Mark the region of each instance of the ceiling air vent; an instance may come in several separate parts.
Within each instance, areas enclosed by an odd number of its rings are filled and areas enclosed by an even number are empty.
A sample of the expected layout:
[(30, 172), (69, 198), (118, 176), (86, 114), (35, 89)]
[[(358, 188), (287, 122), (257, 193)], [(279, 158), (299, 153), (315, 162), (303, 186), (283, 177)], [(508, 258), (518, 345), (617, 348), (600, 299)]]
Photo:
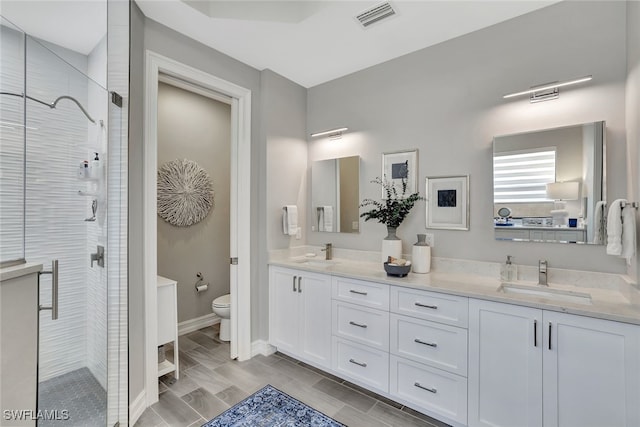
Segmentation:
[(384, 19), (392, 16), (396, 14), (395, 10), (393, 8), (389, 2), (385, 2), (364, 11), (356, 16), (356, 18), (364, 28), (366, 28), (371, 25)]

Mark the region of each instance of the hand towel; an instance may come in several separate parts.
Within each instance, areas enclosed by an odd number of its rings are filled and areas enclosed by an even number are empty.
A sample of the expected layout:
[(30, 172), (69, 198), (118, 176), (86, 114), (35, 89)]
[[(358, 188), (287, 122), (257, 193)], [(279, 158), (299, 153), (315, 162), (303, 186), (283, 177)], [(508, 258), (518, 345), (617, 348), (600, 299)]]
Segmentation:
[(322, 207), (317, 207), (317, 215), (318, 231), (322, 232), (325, 231), (324, 226), (324, 208)]
[(283, 207), (283, 230), (284, 234), (288, 235), (293, 236), (297, 234), (298, 224), (298, 214), (296, 205), (287, 205)]
[(635, 254), (636, 244), (636, 227), (635, 208), (628, 203), (622, 210), (622, 244), (621, 257), (625, 258), (628, 265), (631, 265), (631, 261)]
[(605, 243), (604, 240), (605, 223), (604, 220), (604, 211), (606, 207), (606, 201), (598, 201), (595, 206), (594, 221), (594, 229), (593, 244), (601, 244)]
[(618, 256), (622, 256), (622, 203), (628, 202), (624, 199), (618, 199), (613, 202), (610, 205), (607, 218), (607, 244), (606, 253), (609, 255)]
[(333, 232), (333, 213), (334, 211), (333, 206), (323, 206), (323, 214), (324, 212), (323, 219), (324, 231), (329, 232)]

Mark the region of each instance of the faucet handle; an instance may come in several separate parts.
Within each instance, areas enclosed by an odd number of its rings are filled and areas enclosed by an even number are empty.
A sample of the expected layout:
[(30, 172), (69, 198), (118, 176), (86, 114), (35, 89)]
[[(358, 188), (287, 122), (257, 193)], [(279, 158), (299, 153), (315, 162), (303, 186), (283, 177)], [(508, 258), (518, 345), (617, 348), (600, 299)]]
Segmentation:
[(545, 272), (546, 272), (548, 265), (547, 260), (539, 260), (539, 270)]

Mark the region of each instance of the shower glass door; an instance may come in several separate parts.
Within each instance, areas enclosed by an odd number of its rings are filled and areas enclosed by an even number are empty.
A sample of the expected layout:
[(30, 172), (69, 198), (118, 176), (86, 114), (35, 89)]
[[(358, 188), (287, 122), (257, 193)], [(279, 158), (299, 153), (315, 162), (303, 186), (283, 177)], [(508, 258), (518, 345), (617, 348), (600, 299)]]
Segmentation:
[[(119, 107), (111, 102), (111, 94), (105, 89), (107, 76), (107, 48), (106, 35), (89, 53), (77, 52), (25, 34), (3, 18), (0, 78), (3, 93), (0, 108), (2, 123), (0, 207), (0, 223), (2, 227), (2, 260), (18, 258), (42, 264), (47, 271), (56, 259), (58, 263), (57, 299), (52, 288), (52, 274), (40, 277), (39, 307), (56, 306), (58, 310), (43, 310), (39, 313), (37, 426), (113, 426), (119, 418), (119, 307), (121, 271), (120, 254), (122, 230), (120, 230), (121, 170), (119, 137), (122, 118)], [(115, 136), (114, 142), (109, 140), (110, 133)]]

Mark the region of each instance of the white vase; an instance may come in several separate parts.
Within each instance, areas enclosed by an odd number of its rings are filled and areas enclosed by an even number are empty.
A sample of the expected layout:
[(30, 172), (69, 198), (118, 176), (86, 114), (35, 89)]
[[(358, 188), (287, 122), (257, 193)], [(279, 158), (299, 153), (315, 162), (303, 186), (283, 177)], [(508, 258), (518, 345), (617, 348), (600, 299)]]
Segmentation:
[(426, 244), (426, 235), (422, 234), (418, 234), (418, 242), (412, 246), (412, 271), (415, 273), (430, 273), (431, 247)]
[(402, 240), (396, 236), (396, 228), (391, 227), (387, 227), (388, 234), (382, 241), (381, 255), (381, 259), (383, 263), (388, 261), (389, 256), (396, 258), (401, 258), (402, 254)]

